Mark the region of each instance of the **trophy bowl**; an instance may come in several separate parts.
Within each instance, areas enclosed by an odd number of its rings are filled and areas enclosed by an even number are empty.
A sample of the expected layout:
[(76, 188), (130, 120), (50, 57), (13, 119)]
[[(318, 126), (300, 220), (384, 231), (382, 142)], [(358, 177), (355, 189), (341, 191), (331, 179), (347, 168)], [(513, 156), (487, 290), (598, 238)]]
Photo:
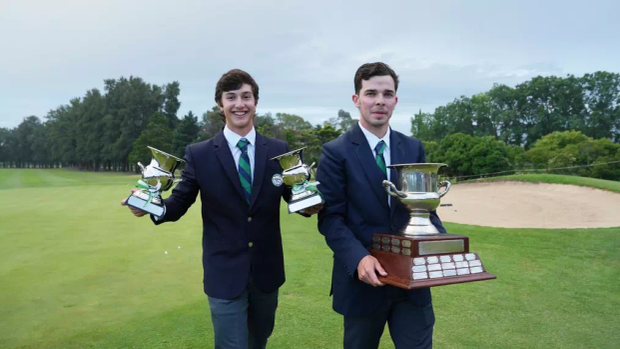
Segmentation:
[(145, 167), (138, 161), (138, 164), (142, 170), (142, 180), (155, 188), (161, 182), (161, 191), (166, 191), (170, 189), (175, 182), (174, 173), (177, 168), (185, 161), (172, 155), (152, 147), (148, 146), (152, 154), (152, 159), (150, 164)]
[(291, 188), (292, 195), (288, 205), (289, 213), (297, 212), (309, 207), (319, 204), (323, 202), (322, 196), (316, 187), (320, 182), (310, 182), (311, 176), (311, 170), (314, 165), (308, 166), (303, 163), (302, 153), (305, 147), (275, 157), (271, 159), (279, 162), (283, 170), (282, 174), (275, 174), (272, 178), (272, 183), (276, 186), (280, 186), (283, 184)]
[[(418, 163), (416, 164), (396, 164), (387, 167), (396, 169), (397, 173), (397, 181), (400, 185), (401, 191), (390, 181), (384, 180), (382, 184), (389, 195), (399, 199), (410, 210), (410, 220), (408, 224), (401, 232), (405, 235), (411, 236), (422, 235), (435, 235), (440, 233), (430, 221), (430, 212), (436, 210), (440, 203), (440, 198), (444, 196), (449, 190), (451, 185), (449, 181), (438, 181), (438, 169), (448, 165), (439, 163)], [(441, 187), (446, 187), (442, 192), (438, 191)]]
[(174, 178), (174, 172), (184, 160), (152, 147), (148, 146), (152, 154), (152, 159), (150, 164), (145, 167), (139, 161), (138, 164), (142, 171), (142, 178), (136, 186), (139, 190), (134, 191), (129, 196), (126, 202), (127, 205), (141, 210), (159, 217), (163, 215), (165, 211), (161, 196), (161, 192), (169, 190), (175, 184), (182, 180)]

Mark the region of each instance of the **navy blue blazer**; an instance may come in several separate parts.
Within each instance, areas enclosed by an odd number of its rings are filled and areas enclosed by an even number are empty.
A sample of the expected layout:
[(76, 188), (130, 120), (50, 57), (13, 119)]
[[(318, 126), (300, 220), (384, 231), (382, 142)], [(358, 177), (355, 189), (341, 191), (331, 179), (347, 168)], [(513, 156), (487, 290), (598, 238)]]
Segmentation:
[[(374, 287), (358, 280), (357, 266), (362, 258), (370, 254), (367, 249), (371, 244), (372, 234), (382, 232), (397, 232), (409, 222), (409, 212), (401, 202), (395, 199), (388, 205), (387, 194), (382, 186), (383, 174), (379, 168), (367, 141), (359, 125), (355, 125), (351, 130), (323, 146), (317, 173), (318, 187), (325, 199), (324, 209), (319, 213), (318, 226), (320, 233), (324, 235), (327, 243), (334, 253), (334, 261), (332, 277), (333, 309), (344, 316), (363, 316), (372, 314), (381, 304), (386, 294), (386, 287)], [(391, 130), (390, 143), (391, 164), (414, 163), (425, 163), (425, 155), (422, 143), (416, 139)], [(418, 306), (425, 306), (431, 302), (430, 290), (427, 288), (408, 291), (409, 298)], [(441, 233), (446, 232), (435, 212), (431, 212), (431, 220)], [(396, 170), (391, 169), (390, 177), (398, 188)]]
[(273, 175), (282, 171), (279, 162), (268, 160), (289, 151), (285, 142), (269, 138), (257, 133), (256, 140), (254, 179), (252, 186), (251, 202), (248, 206), (242, 190), (237, 169), (232, 154), (222, 131), (211, 139), (188, 146), (184, 157), (186, 164), (181, 176), (182, 180), (165, 200), (166, 212), (162, 220), (154, 222), (158, 224), (179, 220), (194, 202), (199, 191), (202, 203), (204, 291), (209, 296), (222, 299), (234, 299), (244, 291), (251, 275), (258, 288), (264, 292), (273, 292), (285, 282), (283, 255), (280, 228), (280, 208), (281, 198), (290, 199), (290, 191), (285, 186), (277, 187), (272, 184), (271, 179)]

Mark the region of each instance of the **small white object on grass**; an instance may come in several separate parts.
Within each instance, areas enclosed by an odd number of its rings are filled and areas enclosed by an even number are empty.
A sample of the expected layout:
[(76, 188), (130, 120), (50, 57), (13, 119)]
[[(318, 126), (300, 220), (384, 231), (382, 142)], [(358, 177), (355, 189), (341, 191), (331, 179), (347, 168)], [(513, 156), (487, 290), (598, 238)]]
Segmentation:
[(168, 254), (168, 252), (166, 251), (163, 253)]
[(178, 246), (178, 249), (181, 249), (181, 246)]

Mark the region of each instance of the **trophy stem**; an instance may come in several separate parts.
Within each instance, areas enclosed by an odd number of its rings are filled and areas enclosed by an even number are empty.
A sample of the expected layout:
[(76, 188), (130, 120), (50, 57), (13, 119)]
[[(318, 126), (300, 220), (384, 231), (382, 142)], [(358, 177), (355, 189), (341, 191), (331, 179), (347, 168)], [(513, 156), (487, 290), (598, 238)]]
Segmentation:
[(407, 226), (400, 232), (406, 236), (436, 235), (441, 234), (432, 223), (430, 220), (430, 214), (425, 210), (411, 210), (410, 215), (410, 219)]

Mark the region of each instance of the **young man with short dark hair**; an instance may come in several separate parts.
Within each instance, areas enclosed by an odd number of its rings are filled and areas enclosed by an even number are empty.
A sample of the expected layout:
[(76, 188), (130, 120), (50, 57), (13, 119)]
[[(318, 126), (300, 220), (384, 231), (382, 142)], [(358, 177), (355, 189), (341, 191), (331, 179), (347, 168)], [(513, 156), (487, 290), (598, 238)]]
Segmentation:
[[(334, 261), (332, 277), (333, 309), (344, 316), (344, 349), (376, 349), (387, 322), (396, 349), (412, 348), (419, 349), (432, 347), (432, 332), (435, 319), (429, 289), (406, 290), (383, 284), (376, 275), (387, 275), (380, 263), (368, 251), (373, 233), (398, 231), (409, 222), (409, 210), (398, 200), (391, 200), (382, 186), (382, 180), (396, 180), (396, 171), (386, 167), (392, 164), (415, 163), (425, 163), (424, 147), (419, 140), (390, 129), (389, 121), (397, 103), (398, 76), (387, 64), (376, 62), (362, 65), (356, 72), (354, 80), (355, 93), (351, 98), (360, 112), (360, 122), (345, 134), (323, 146), (317, 176), (325, 202), (324, 208), (319, 214), (319, 230), (334, 253)], [(431, 212), (431, 222), (444, 234), (445, 230), (435, 212)]]
[[(157, 224), (178, 220), (184, 215), (200, 193), (202, 203), (204, 291), (208, 296), (215, 336), (215, 349), (252, 349), (265, 348), (274, 327), (279, 287), (285, 282), (283, 254), (280, 227), (280, 209), (281, 197), (288, 201), (291, 194), (289, 189), (274, 186), (271, 181), (273, 175), (282, 171), (278, 162), (268, 160), (289, 151), (285, 142), (269, 138), (256, 132), (253, 124), (258, 98), (259, 88), (253, 78), (245, 71), (234, 69), (224, 74), (216, 84), (215, 100), (226, 121), (224, 129), (209, 140), (190, 145), (186, 149), (185, 157), (186, 165), (182, 173), (182, 180), (165, 201), (165, 215), (158, 220), (152, 219)], [(132, 209), (135, 216), (143, 216), (144, 212)], [(311, 209), (305, 213), (317, 213)]]

